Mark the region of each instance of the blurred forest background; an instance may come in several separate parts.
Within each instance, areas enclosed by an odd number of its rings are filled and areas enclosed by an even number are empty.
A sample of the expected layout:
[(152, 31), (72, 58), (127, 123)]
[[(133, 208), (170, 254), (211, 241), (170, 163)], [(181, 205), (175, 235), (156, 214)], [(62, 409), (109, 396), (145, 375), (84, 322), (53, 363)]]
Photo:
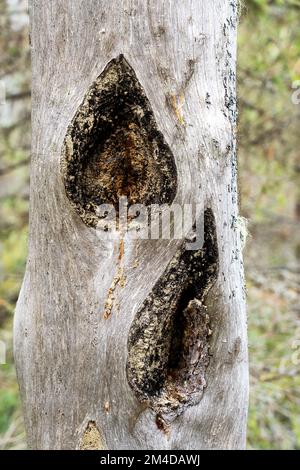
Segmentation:
[[(244, 0), (240, 12), (238, 81), (239, 107), (239, 180), (241, 195), (241, 215), (248, 219), (249, 235), (244, 253), (248, 296), (250, 371), (251, 390), (248, 433), (248, 447), (254, 449), (300, 449), (300, 238), (300, 105), (292, 104), (293, 82), (300, 79), (300, 0)], [(27, 247), (30, 137), (30, 59), (27, 2), (22, 0), (0, 0), (0, 81), (2, 96), (0, 103), (0, 338), (7, 346), (6, 364), (0, 366), (0, 449), (26, 449), (23, 423), (12, 353), (12, 327), (13, 313), (24, 273)], [(2, 98), (6, 88), (6, 100)]]

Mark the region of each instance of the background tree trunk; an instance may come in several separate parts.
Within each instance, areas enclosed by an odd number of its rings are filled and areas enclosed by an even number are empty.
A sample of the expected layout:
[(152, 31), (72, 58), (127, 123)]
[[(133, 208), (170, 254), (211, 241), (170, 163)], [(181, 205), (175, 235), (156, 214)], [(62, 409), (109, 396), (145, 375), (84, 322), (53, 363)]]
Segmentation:
[[(237, 196), (235, 135), (236, 127), (236, 97), (235, 90), (237, 2), (220, 0), (183, 0), (179, 2), (114, 0), (108, 5), (102, 0), (55, 0), (48, 2), (31, 0), (31, 25), (33, 113), (29, 252), (26, 273), (15, 316), (15, 358), (22, 399), (29, 447), (38, 449), (93, 448), (124, 449), (204, 449), (213, 448), (236, 449), (245, 447), (248, 388), (248, 375), (245, 300)], [(153, 401), (143, 401), (132, 385), (135, 371), (128, 351), (132, 346), (132, 357), (139, 352), (130, 337), (130, 328), (147, 297), (153, 304), (168, 270), (169, 263), (179, 251), (180, 242), (156, 240), (126, 243), (114, 242), (99, 240), (93, 228), (67, 196), (65, 171), (61, 164), (63, 143), (73, 119), (89, 89), (112, 60), (122, 61), (121, 53), (133, 71), (150, 104), (157, 126), (173, 155), (177, 171), (177, 192), (174, 202), (196, 203), (203, 199), (214, 220), (218, 259), (217, 278), (205, 299), (211, 334), (209, 338), (209, 365), (204, 367), (206, 388), (202, 378), (201, 400), (182, 408), (176, 419), (168, 419)], [(172, 309), (167, 301), (164, 310)]]

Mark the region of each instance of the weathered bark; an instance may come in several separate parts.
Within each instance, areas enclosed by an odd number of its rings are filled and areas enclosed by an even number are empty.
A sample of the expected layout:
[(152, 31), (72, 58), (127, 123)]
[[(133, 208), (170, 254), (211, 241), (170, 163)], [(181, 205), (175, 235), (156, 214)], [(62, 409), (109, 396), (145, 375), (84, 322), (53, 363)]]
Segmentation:
[[(235, 449), (244, 447), (247, 409), (248, 377), (245, 302), (238, 216), (235, 133), (236, 127), (236, 96), (235, 91), (237, 0), (185, 0), (170, 2), (158, 0), (114, 0), (108, 3), (103, 0), (55, 0), (48, 2), (31, 0), (32, 87), (33, 111), (29, 248), (27, 268), (15, 315), (15, 356), (29, 446), (36, 449), (95, 448), (122, 449)], [(107, 178), (100, 179), (114, 169), (104, 167), (98, 182), (92, 159), (82, 177), (80, 140), (96, 138), (89, 116), (98, 110), (85, 95), (102, 93), (105, 73), (133, 74), (127, 86), (137, 94), (141, 110), (150, 116), (143, 129), (131, 126), (132, 136), (127, 135), (130, 107), (121, 115), (126, 129), (118, 129), (103, 151), (109, 154), (113, 145), (134, 138), (142, 152), (135, 158), (143, 166), (143, 157), (151, 159), (154, 144), (165, 167), (152, 177), (156, 190), (150, 195), (149, 174), (136, 193), (146, 202), (196, 203), (204, 199), (207, 229), (204, 247), (197, 259), (183, 252), (181, 241), (103, 241), (94, 233), (95, 214), (80, 197), (91, 198), (99, 190), (103, 201), (120, 193)], [(81, 119), (86, 123), (87, 131), (80, 134)], [(150, 350), (158, 354), (157, 364), (151, 358)], [(125, 91), (116, 87), (116, 107), (119, 94)], [(101, 114), (111, 115), (112, 111), (106, 108)], [(181, 329), (182, 338), (174, 337)], [(192, 284), (188, 291), (181, 286)]]

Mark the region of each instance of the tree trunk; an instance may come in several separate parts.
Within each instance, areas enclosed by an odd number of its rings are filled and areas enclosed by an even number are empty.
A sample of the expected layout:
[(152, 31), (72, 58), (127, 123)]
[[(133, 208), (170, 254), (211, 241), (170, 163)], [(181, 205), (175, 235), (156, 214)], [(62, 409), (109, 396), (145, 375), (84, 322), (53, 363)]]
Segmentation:
[[(245, 447), (248, 383), (245, 299), (237, 196), (236, 153), (236, 46), (237, 0), (183, 0), (175, 2), (156, 0), (114, 0), (108, 4), (103, 0), (54, 0), (50, 2), (31, 0), (32, 94), (33, 111), (29, 250), (26, 272), (15, 316), (15, 356), (29, 447), (37, 449), (236, 449)], [(130, 204), (204, 204), (204, 245), (196, 250), (187, 250), (182, 240), (133, 240), (118, 231), (112, 239), (103, 239), (95, 228), (103, 220), (95, 208), (101, 203), (112, 203), (116, 208), (119, 196), (126, 196)]]

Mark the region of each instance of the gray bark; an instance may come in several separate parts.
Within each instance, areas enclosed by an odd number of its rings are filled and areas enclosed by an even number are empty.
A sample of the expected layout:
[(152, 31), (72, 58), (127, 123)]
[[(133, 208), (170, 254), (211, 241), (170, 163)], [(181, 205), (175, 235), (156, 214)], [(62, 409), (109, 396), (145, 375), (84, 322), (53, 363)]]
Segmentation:
[[(245, 299), (238, 211), (235, 138), (236, 126), (236, 52), (237, 0), (185, 0), (170, 2), (158, 0), (54, 0), (50, 2), (31, 0), (32, 96), (32, 142), (29, 249), (26, 272), (15, 315), (15, 358), (29, 446), (35, 449), (68, 449), (91, 448), (124, 449), (236, 449), (245, 447), (248, 388), (248, 374)], [(205, 373), (206, 386), (199, 402), (187, 407), (165, 427), (151, 403), (143, 402), (130, 385), (126, 373), (130, 328), (145, 298), (157, 295), (153, 289), (178, 251), (179, 242), (162, 240), (125, 242), (122, 269), (126, 283), (116, 282), (113, 305), (108, 315), (104, 315), (108, 294), (119, 268), (119, 241), (103, 242), (78, 214), (66, 194), (61, 168), (62, 149), (67, 130), (87, 91), (111, 60), (124, 55), (136, 74), (154, 113), (156, 124), (173, 154), (177, 170), (177, 192), (174, 202), (203, 202), (211, 210), (215, 219), (219, 267), (216, 281), (209, 291), (206, 301), (211, 333), (209, 340), (210, 361)]]

